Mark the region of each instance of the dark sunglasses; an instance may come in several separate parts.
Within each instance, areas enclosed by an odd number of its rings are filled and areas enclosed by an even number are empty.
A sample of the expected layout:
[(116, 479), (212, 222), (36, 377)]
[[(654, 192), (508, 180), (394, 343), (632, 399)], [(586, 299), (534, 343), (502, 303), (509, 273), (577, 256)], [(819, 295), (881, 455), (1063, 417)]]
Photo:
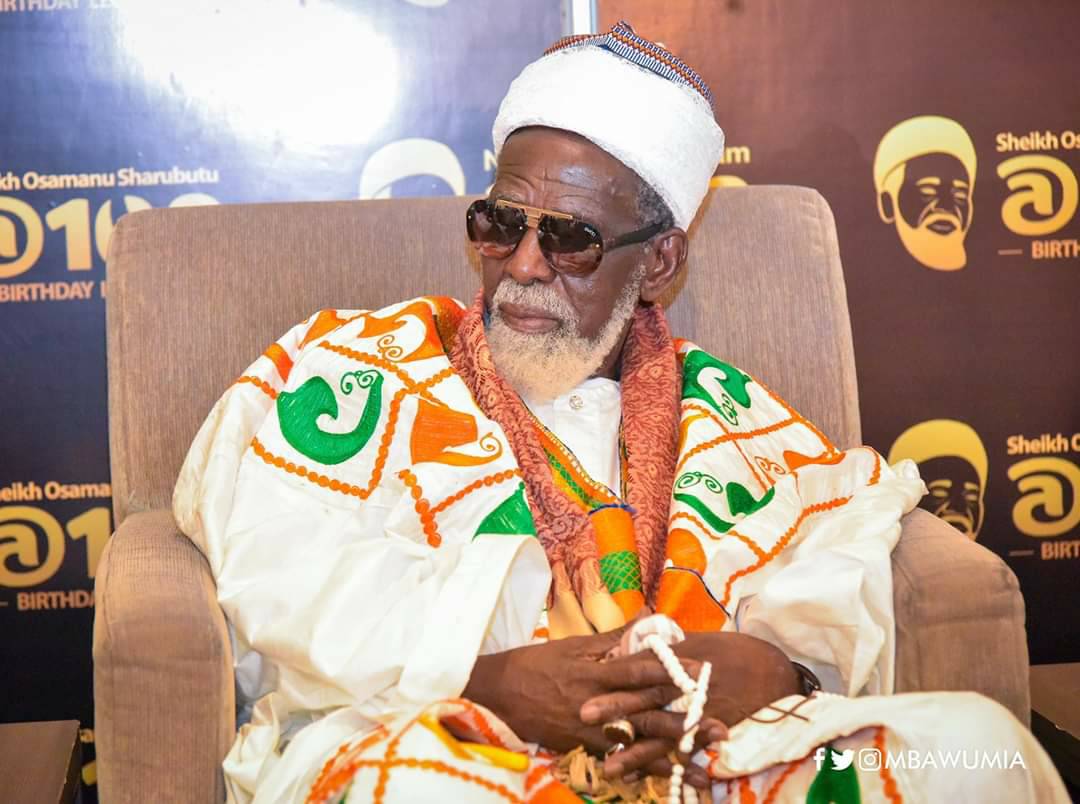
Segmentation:
[(501, 199), (497, 200), (480, 199), (468, 207), (466, 222), (468, 236), (481, 255), (503, 260), (513, 253), (529, 228), (536, 228), (539, 246), (547, 262), (556, 272), (572, 276), (584, 276), (593, 272), (598, 266), (605, 250), (613, 250), (629, 244), (644, 242), (662, 230), (664, 224), (659, 222), (638, 230), (605, 240), (594, 226), (565, 213), (525, 205)]

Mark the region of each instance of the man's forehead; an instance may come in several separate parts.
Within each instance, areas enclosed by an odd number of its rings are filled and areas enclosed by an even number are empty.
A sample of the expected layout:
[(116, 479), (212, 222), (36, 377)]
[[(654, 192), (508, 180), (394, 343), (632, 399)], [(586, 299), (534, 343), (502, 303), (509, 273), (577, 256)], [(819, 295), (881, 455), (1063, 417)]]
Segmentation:
[(508, 139), (499, 157), (494, 193), (535, 190), (549, 192), (584, 201), (593, 201), (608, 206), (615, 200), (628, 196), (634, 202), (639, 180), (634, 172), (591, 141), (573, 132), (541, 127), (529, 127), (516, 132)]

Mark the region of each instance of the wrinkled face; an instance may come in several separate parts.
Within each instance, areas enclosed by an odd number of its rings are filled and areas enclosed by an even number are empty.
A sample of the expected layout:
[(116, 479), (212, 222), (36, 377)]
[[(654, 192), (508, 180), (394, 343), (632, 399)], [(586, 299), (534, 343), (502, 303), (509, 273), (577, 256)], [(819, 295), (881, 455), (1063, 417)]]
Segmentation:
[(920, 506), (943, 519), (970, 538), (975, 539), (981, 527), (983, 516), (982, 488), (976, 470), (969, 462), (958, 456), (942, 456), (922, 462), (919, 466), (920, 473), (926, 481), (929, 493), (921, 501)]
[[(634, 173), (588, 140), (566, 132), (543, 128), (527, 128), (514, 133), (505, 144), (499, 159), (496, 179), (489, 196), (570, 214), (594, 225), (605, 239), (641, 228), (637, 209), (638, 179)], [(530, 229), (514, 252), (504, 259), (482, 258), (484, 299), (489, 310), (495, 310), (495, 291), (504, 279), (525, 286), (543, 284), (562, 304), (564, 312), (556, 313), (507, 302), (497, 307), (508, 327), (524, 334), (543, 334), (567, 325), (567, 313), (578, 321), (576, 334), (587, 339), (596, 338), (610, 318), (620, 294), (643, 261), (649, 245), (636, 244), (605, 252), (599, 267), (588, 277), (567, 277), (555, 273), (540, 251), (535, 229)]]
[[(512, 253), (498, 257), (481, 255), (485, 304), (488, 312), (486, 339), (497, 371), (528, 403), (558, 397), (592, 376), (617, 377), (623, 343), (639, 301), (653, 302), (673, 281), (686, 256), (686, 236), (681, 229), (671, 228), (642, 242), (604, 250), (602, 259), (592, 272), (576, 275), (557, 272), (543, 255), (535, 228), (529, 228)], [(527, 128), (513, 134), (503, 146), (490, 198), (568, 214), (593, 226), (606, 242), (644, 227), (638, 209), (640, 182), (636, 174), (590, 142), (574, 134), (543, 128)], [(566, 266), (565, 256), (555, 260)]]

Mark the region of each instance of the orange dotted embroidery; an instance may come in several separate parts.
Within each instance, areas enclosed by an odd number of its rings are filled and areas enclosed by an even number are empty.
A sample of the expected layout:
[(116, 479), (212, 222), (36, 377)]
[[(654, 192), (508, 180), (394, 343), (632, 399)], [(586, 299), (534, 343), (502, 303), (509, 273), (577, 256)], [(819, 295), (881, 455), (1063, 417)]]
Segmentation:
[[(771, 487), (771, 482), (767, 484), (761, 477), (758, 472), (753, 463), (743, 450), (736, 440), (732, 438), (732, 443), (738, 453), (743, 459), (761, 488), (764, 491)], [(724, 431), (725, 435), (733, 435), (723, 421), (716, 417), (712, 417), (716, 424)], [(690, 456), (689, 453), (678, 465), (676, 472), (681, 471), (681, 467)], [(708, 415), (708, 411), (698, 406), (692, 406), (692, 408), (698, 411), (703, 411)], [(696, 448), (692, 448), (691, 455)]]
[(781, 406), (799, 423), (803, 424), (815, 434), (820, 440), (824, 448), (828, 453), (832, 454), (838, 451), (834, 445), (819, 428), (796, 411), (781, 397), (755, 377), (754, 381), (763, 388), (770, 397)]
[[(850, 501), (851, 497), (841, 497), (822, 503), (813, 504), (803, 509), (793, 524), (767, 553), (765, 557), (761, 558), (752, 565), (739, 570), (731, 575), (726, 582), (722, 604), (726, 606), (730, 600), (732, 584), (739, 578), (750, 574), (762, 568), (785, 548), (804, 520), (811, 515), (843, 506)], [(734, 530), (729, 530), (728, 535), (737, 535)]]
[(272, 399), (276, 399), (279, 393), (266, 382), (260, 378), (249, 375), (245, 375), (238, 378), (235, 382), (235, 384), (249, 383), (255, 386), (265, 394)]
[(382, 473), (388, 458), (390, 442), (392, 441), (402, 401), (409, 391), (403, 388), (398, 391), (391, 400), (386, 428), (381, 439), (372, 474), (367, 487), (363, 488), (338, 481), (336, 489), (332, 482), (332, 478), (302, 466), (295, 466), (292, 470), (288, 469), (284, 458), (274, 455), (266, 449), (256, 437), (252, 439), (252, 448), (256, 455), (263, 459), (266, 463), (296, 474), (316, 485), (365, 500), (374, 490), (381, 479)]
[(389, 742), (383, 761), (376, 763), (379, 768), (379, 777), (373, 793), (373, 804), (381, 804), (385, 795), (386, 785), (389, 779), (390, 762), (395, 760), (400, 742), (409, 730), (417, 724), (421, 715), (417, 714)]
[(416, 393), (433, 402), (437, 402), (427, 390), (453, 374), (453, 368), (449, 366), (427, 380), (418, 383), (396, 365), (386, 359), (354, 350), (343, 346), (332, 344), (322, 341), (317, 344), (318, 347), (366, 364), (376, 366), (394, 375), (405, 387), (408, 393)]
[(481, 734), (489, 744), (503, 749), (510, 750), (510, 746), (492, 729), (484, 713), (472, 702), (466, 699), (452, 699), (451, 703), (461, 704), (473, 719), (471, 723)]
[(403, 469), (397, 475), (409, 489), (424, 532), (431, 547), (439, 547), (442, 539), (438, 532), (435, 516), (463, 498), (468, 494), (482, 487), (489, 487), (509, 479), (523, 476), (520, 469), (504, 470), (479, 479), (458, 490), (433, 507), (424, 496), (418, 481), (411, 471)]
[(870, 485), (874, 485), (879, 482), (881, 473), (881, 455), (875, 451), (874, 452), (875, 465), (868, 483)]
[[(287, 465), (283, 459), (273, 455), (255, 437), (252, 442), (254, 452), (267, 463), (295, 474), (321, 487), (366, 500), (378, 485), (388, 459), (390, 444), (394, 436), (402, 402), (407, 395), (414, 393), (435, 401), (428, 390), (454, 374), (453, 368), (449, 366), (421, 382), (417, 382), (386, 360), (322, 341), (317, 346), (353, 359), (385, 369), (401, 380), (405, 387), (397, 391), (390, 401), (386, 428), (382, 435), (369, 483), (365, 488), (345, 483), (302, 466)], [(257, 378), (245, 375), (237, 381), (253, 383), (274, 399), (278, 393)], [(345, 323), (360, 317), (356, 316)]]
[(466, 772), (438, 760), (427, 760), (411, 758), (402, 759), (362, 760), (357, 763), (357, 770), (364, 768), (380, 768), (380, 778), (373, 795), (373, 801), (378, 804), (384, 801), (390, 770), (402, 767), (435, 772), (471, 783), (500, 796), (508, 801), (518, 803), (524, 801), (504, 785), (496, 783), (477, 775)]
[(748, 777), (743, 776), (738, 779), (739, 804), (756, 804), (757, 798), (750, 784)]
[(518, 468), (501, 471), (476, 480), (443, 500), (432, 509), (432, 514), (439, 514), (468, 494), (478, 489), (482, 486), (489, 487), (515, 477), (523, 477), (522, 471)]
[(687, 461), (694, 456), (721, 444), (749, 439), (774, 432), (792, 425), (798, 423), (796, 418), (792, 417), (770, 425), (744, 432), (730, 432), (719, 417), (702, 407), (694, 404), (686, 404), (683, 408), (703, 414), (724, 430), (724, 434), (708, 441), (703, 442), (692, 448), (682, 458), (676, 470), (676, 475), (680, 472)]
[(884, 792), (892, 804), (904, 804), (896, 781), (884, 760), (887, 755), (885, 743), (885, 728), (879, 726), (876, 730), (873, 743), (875, 748), (879, 751), (882, 758), (879, 769), (879, 774), (884, 782)]
[(397, 476), (403, 481), (409, 490), (414, 501), (414, 507), (419, 517), (423, 531), (427, 538), (428, 544), (433, 547), (440, 546), (441, 540), (430, 504), (422, 495), (422, 491), (416, 478), (408, 469), (402, 469)]
[(782, 786), (799, 766), (802, 762), (792, 762), (787, 766), (767, 792), (762, 804), (772, 804), (776, 799)]
[(312, 786), (306, 799), (306, 804), (320, 804), (328, 801), (339, 792), (352, 780), (357, 767), (358, 757), (368, 749), (389, 735), (388, 729), (380, 723), (374, 731), (352, 746), (346, 742), (338, 750), (324, 765), (318, 777)]

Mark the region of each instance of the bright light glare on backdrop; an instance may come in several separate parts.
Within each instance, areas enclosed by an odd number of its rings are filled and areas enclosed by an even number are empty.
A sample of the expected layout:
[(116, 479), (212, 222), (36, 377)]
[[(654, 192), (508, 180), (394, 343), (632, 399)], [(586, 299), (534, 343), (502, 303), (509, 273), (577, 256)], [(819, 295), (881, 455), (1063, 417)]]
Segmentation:
[(314, 0), (302, 5), (296, 0), (186, 0), (182, 3), (168, 3), (157, 0), (113, 0), (118, 7), (122, 48), (142, 67), (146, 77), (168, 87), (178, 86), (184, 93), (207, 104), (243, 136), (279, 138), (293, 146), (308, 144), (350, 145), (367, 143), (389, 119), (397, 101), (399, 77), (398, 52), (357, 13)]

